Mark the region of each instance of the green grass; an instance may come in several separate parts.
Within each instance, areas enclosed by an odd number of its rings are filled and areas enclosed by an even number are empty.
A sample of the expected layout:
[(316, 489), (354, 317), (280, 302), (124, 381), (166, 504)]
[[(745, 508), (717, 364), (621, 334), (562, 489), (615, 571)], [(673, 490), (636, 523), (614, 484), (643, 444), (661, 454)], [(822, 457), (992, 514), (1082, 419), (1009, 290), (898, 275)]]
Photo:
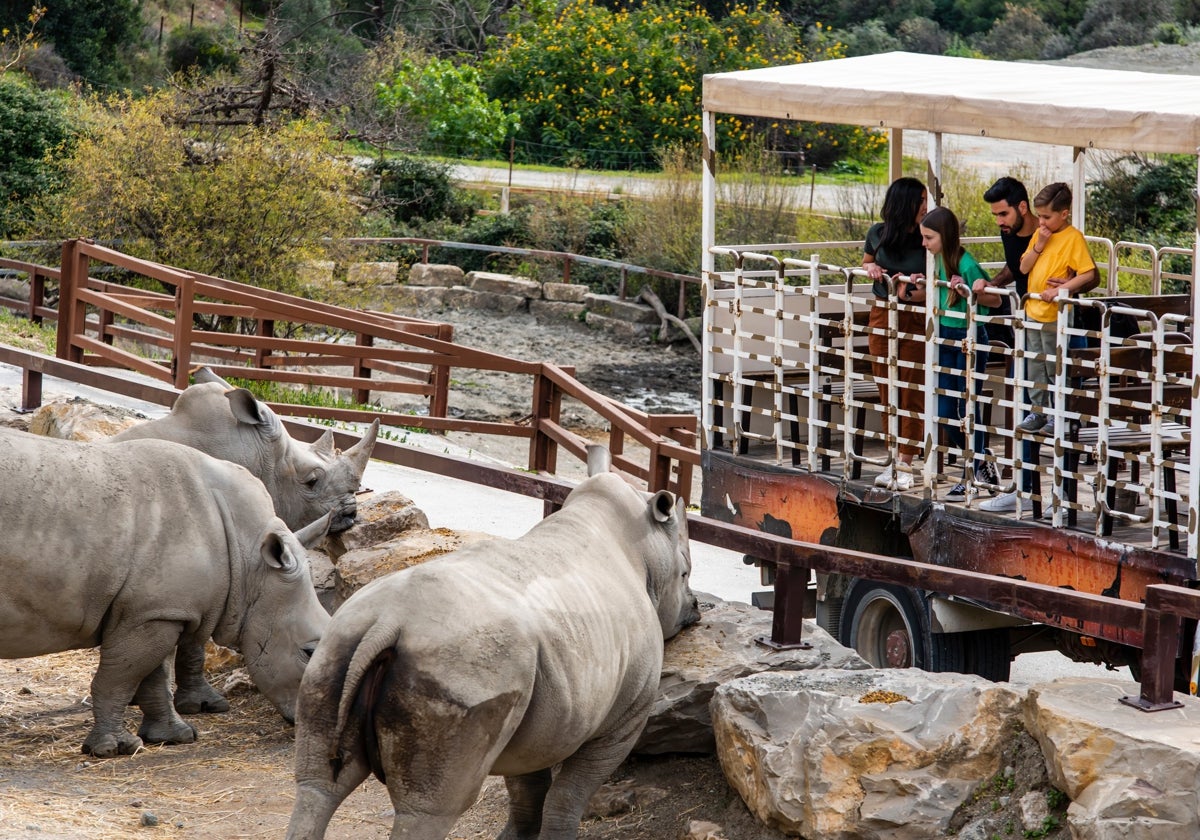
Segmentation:
[(0, 342), (15, 347), (48, 355), (55, 355), (58, 328), (52, 323), (35, 324), (23, 316), (15, 314), (6, 308), (0, 306)]

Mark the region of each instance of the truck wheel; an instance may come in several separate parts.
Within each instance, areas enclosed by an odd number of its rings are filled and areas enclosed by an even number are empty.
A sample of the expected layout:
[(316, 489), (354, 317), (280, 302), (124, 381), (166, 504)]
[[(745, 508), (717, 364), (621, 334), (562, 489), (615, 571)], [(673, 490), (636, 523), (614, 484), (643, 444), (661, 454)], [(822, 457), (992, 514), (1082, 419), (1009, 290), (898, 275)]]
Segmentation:
[(962, 637), (964, 657), (964, 672), (977, 675), (995, 682), (1008, 681), (1010, 677), (1012, 658), (1008, 631), (1003, 628), (988, 629), (964, 632), (956, 635)]
[(927, 606), (921, 594), (903, 587), (864, 580), (854, 580), (846, 592), (841, 613), (839, 641), (856, 651), (875, 668), (893, 668), (916, 667), (931, 671), (960, 671), (963, 664), (962, 640), (955, 634), (929, 634)]

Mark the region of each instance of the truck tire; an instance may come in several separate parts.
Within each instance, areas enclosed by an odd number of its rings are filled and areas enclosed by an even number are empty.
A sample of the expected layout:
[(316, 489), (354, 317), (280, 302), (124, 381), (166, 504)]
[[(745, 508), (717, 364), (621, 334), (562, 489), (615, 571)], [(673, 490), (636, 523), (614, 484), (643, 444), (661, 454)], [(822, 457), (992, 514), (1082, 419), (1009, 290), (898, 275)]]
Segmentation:
[(955, 634), (962, 637), (964, 660), (964, 672), (977, 675), (995, 682), (1004, 682), (1010, 679), (1012, 658), (1010, 641), (1007, 629), (1003, 628), (976, 630)]
[(858, 652), (868, 663), (877, 668), (915, 667), (930, 671), (961, 671), (963, 667), (963, 641), (958, 634), (933, 634), (929, 632), (928, 605), (920, 592), (895, 585), (859, 579), (851, 582), (844, 598), (839, 626), (840, 642)]

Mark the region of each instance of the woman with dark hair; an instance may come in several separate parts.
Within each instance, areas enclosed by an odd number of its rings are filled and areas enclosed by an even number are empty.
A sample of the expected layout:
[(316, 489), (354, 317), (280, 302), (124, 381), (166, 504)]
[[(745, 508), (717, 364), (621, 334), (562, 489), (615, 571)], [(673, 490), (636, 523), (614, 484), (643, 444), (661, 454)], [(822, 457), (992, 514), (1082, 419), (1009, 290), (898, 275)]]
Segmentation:
[(924, 287), (914, 283), (898, 284), (896, 288), (903, 308), (899, 312), (898, 358), (913, 365), (900, 367), (897, 374), (900, 384), (897, 395), (890, 396), (886, 380), (888, 375), (887, 302), (889, 291), (887, 277), (891, 275), (923, 275), (927, 259), (918, 227), (925, 215), (928, 193), (922, 181), (909, 177), (895, 179), (886, 192), (880, 222), (873, 224), (867, 234), (864, 247), (863, 267), (872, 282), (876, 300), (869, 313), (868, 350), (873, 357), (872, 372), (877, 381), (882, 404), (895, 406), (900, 409), (898, 463), (887, 467), (875, 480), (876, 486), (907, 490), (913, 485), (912, 461), (923, 441), (922, 423), (924, 375)]
[[(966, 356), (964, 345), (968, 327), (967, 312), (972, 293), (979, 314), (987, 314), (989, 308), (1001, 304), (1001, 295), (989, 289), (989, 276), (973, 256), (961, 245), (959, 220), (948, 208), (937, 207), (927, 213), (919, 226), (924, 248), (935, 257), (937, 284), (936, 309), (939, 328), (938, 357), (938, 415), (949, 445), (962, 449), (966, 441), (962, 426), (966, 403)], [(998, 482), (998, 476), (993, 462), (979, 456), (992, 454), (985, 449), (986, 435), (979, 427), (982, 415), (976, 405), (974, 444), (974, 476), (976, 482), (995, 486)], [(974, 371), (982, 375), (988, 360), (986, 327), (976, 323)], [(967, 493), (966, 464), (964, 459), (964, 478), (946, 496), (947, 501), (962, 501)], [(979, 381), (972, 376), (971, 389), (977, 393)]]

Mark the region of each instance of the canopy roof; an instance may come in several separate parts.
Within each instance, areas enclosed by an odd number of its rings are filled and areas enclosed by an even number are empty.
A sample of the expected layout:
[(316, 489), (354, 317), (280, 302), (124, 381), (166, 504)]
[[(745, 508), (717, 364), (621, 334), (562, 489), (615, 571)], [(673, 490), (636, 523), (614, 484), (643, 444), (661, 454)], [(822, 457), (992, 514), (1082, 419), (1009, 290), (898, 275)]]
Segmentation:
[(1196, 154), (1200, 144), (1200, 77), (892, 52), (859, 57), (706, 75), (703, 81), (703, 109), (715, 113), (929, 131), (1020, 140), (1059, 145), (1136, 151)]

